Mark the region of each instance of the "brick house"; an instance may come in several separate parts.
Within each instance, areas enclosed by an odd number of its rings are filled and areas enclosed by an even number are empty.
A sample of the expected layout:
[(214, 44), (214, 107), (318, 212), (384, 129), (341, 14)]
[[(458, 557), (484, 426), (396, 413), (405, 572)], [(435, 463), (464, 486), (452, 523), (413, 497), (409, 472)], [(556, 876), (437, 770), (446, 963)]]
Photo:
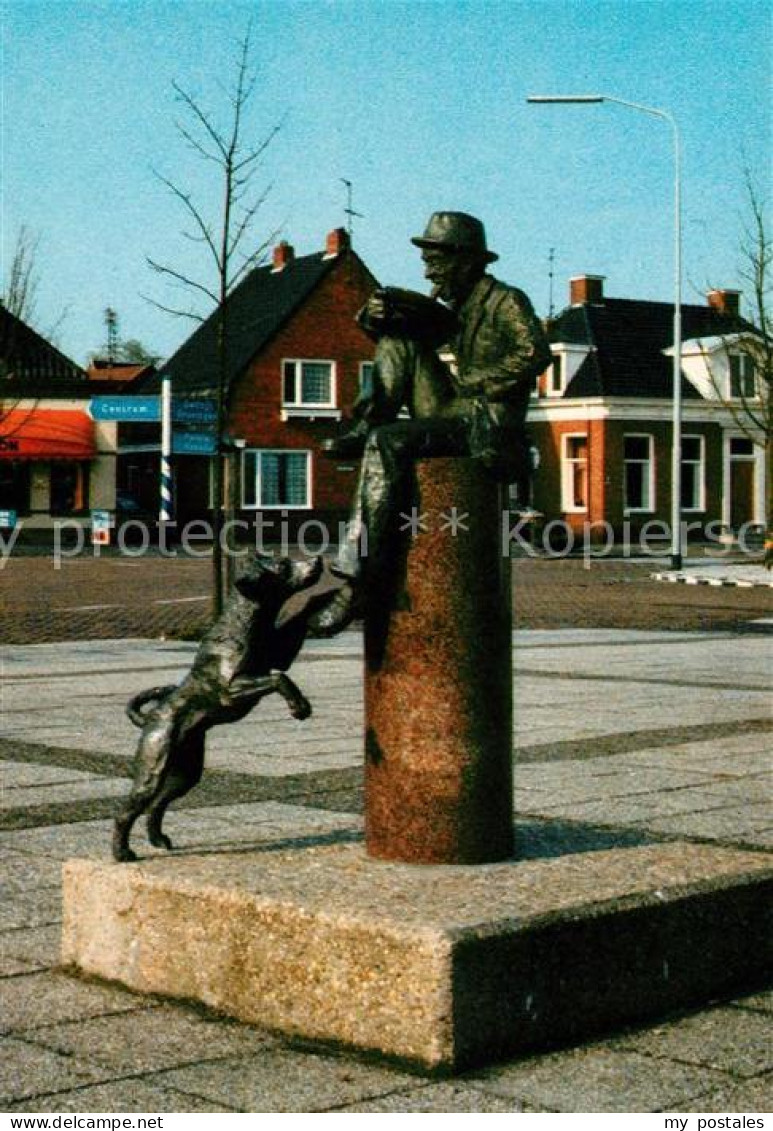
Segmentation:
[[(227, 434), (241, 446), (239, 518), (252, 524), (259, 516), (268, 542), (278, 536), (282, 520), (293, 534), (301, 522), (312, 518), (334, 526), (347, 515), (354, 486), (354, 468), (325, 459), (320, 452), (321, 442), (335, 433), (339, 421), (350, 409), (370, 372), (374, 345), (355, 322), (355, 314), (378, 283), (351, 246), (345, 229), (330, 231), (323, 250), (300, 258), (284, 240), (273, 249), (272, 262), (249, 273), (229, 297), (229, 370), (227, 376)], [(143, 392), (156, 392), (162, 377), (171, 378), (173, 398), (215, 397), (217, 376), (217, 330), (214, 315), (202, 324), (149, 382), (140, 382)], [(211, 505), (210, 459), (179, 455), (175, 460), (176, 519), (180, 526), (193, 518), (205, 518)], [(129, 474), (132, 454), (126, 446), (122, 453), (123, 477)]]
[(55, 521), (64, 519), (85, 526), (90, 523), (90, 509), (113, 509), (115, 501), (116, 424), (94, 422), (88, 412), (91, 395), (100, 390), (100, 382), (89, 382), (86, 372), (24, 322), (0, 304), (0, 506), (6, 526), (14, 515), (27, 531), (51, 529)]
[[(531, 503), (547, 520), (562, 520), (578, 535), (585, 523), (610, 523), (617, 537), (627, 533), (635, 538), (643, 527), (656, 536), (655, 521), (666, 539), (671, 510), (672, 365), (673, 307), (666, 303), (605, 297), (602, 277), (588, 275), (571, 279), (570, 305), (546, 324), (555, 362), (540, 379), (528, 417), (539, 456)], [(739, 316), (739, 292), (711, 291), (707, 304), (683, 306), (682, 522), (696, 523), (691, 536), (710, 525), (709, 537), (734, 531), (749, 523), (765, 525), (764, 452), (745, 435), (728, 404), (753, 390), (754, 376), (744, 371), (749, 359), (739, 345), (755, 329)]]

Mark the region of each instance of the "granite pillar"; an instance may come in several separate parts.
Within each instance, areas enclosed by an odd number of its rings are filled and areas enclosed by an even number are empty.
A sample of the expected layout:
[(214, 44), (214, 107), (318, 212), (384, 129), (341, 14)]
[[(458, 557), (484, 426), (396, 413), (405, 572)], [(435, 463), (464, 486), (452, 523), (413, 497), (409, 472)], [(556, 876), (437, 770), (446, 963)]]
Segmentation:
[(442, 458), (416, 461), (412, 502), (423, 521), (415, 536), (397, 540), (389, 590), (375, 591), (365, 621), (366, 799), (366, 843), (369, 856), (408, 863), (474, 864), (504, 860), (512, 854), (512, 689), (510, 560), (501, 553), (502, 489), (475, 460)]

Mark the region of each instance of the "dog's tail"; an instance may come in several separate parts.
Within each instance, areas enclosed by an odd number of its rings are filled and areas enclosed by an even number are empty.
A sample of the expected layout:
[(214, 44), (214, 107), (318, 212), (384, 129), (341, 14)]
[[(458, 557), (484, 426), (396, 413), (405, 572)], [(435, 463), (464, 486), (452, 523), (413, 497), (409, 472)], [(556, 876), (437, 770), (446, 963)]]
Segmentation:
[[(148, 714), (164, 699), (175, 690), (177, 685), (166, 685), (151, 688), (137, 694), (129, 702), (126, 707), (126, 713), (133, 724), (141, 729), (146, 723)], [(153, 705), (147, 709), (147, 704)]]

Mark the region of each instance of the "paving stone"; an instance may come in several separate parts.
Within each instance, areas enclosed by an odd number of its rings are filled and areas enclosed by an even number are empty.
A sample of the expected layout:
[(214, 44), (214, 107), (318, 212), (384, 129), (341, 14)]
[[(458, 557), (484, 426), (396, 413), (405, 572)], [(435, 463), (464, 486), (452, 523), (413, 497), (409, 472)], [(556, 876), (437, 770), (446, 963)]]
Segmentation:
[(145, 1072), (233, 1056), (248, 1056), (272, 1043), (272, 1038), (259, 1030), (220, 1019), (204, 1017), (182, 1007), (163, 1006), (152, 1009), (40, 1028), (35, 1031), (36, 1042), (58, 1052), (88, 1060), (124, 1074)]
[(277, 1049), (249, 1059), (229, 1060), (168, 1072), (161, 1079), (164, 1085), (199, 1095), (211, 1101), (229, 1103), (244, 1112), (320, 1112), (410, 1088), (417, 1078), (390, 1067), (365, 1064), (359, 1061), (311, 1053)]
[(47, 856), (61, 861), (75, 856), (95, 858), (108, 858), (112, 831), (112, 820), (94, 820), (0, 833), (0, 847), (35, 856)]
[(11, 899), (0, 900), (0, 932), (22, 928), (61, 922), (61, 894), (58, 886), (41, 888), (18, 893)]
[[(62, 767), (22, 762), (4, 761), (0, 765), (0, 791), (8, 791), (19, 788), (90, 781), (95, 776), (86, 772)], [(7, 717), (6, 710), (3, 717)]]
[(5, 1032), (22, 1032), (45, 1025), (135, 1010), (146, 1010), (156, 1004), (152, 998), (130, 993), (119, 988), (101, 985), (57, 972), (46, 971), (4, 980), (0, 985), (0, 1024)]
[(15, 957), (11, 955), (4, 953), (2, 949), (1, 935), (0, 938), (0, 978), (6, 978), (15, 977), (21, 974), (27, 974), (36, 972), (44, 968), (41, 964), (33, 961)]
[(17, 1039), (5, 1038), (0, 1040), (0, 1104), (20, 1100), (24, 1097), (66, 1089), (80, 1084), (89, 1083), (99, 1078), (99, 1073), (89, 1063), (58, 1054), (45, 1048)]
[(755, 805), (739, 806), (735, 805), (704, 812), (668, 817), (659, 817), (646, 820), (646, 827), (653, 831), (671, 834), (686, 838), (697, 837), (721, 840), (747, 841), (754, 837), (756, 833), (764, 833), (770, 824), (771, 816), (766, 802)]
[(341, 1106), (335, 1111), (367, 1113), (434, 1113), (478, 1113), (533, 1112), (546, 1110), (530, 1106), (526, 1106), (514, 1099), (500, 1096), (463, 1082), (444, 1082), (414, 1088), (410, 1090), (394, 1092), (376, 1099)]
[(131, 1079), (96, 1085), (87, 1086), (64, 1092), (59, 1091), (51, 1095), (13, 1103), (7, 1106), (8, 1112), (61, 1113), (186, 1113), (226, 1112), (232, 1110), (220, 1104), (216, 1105), (200, 1098), (158, 1086), (151, 1080)]
[(759, 993), (750, 995), (740, 998), (733, 1003), (734, 1007), (749, 1008), (766, 1012), (773, 1013), (773, 989)]
[(59, 861), (42, 858), (35, 858), (29, 855), (5, 850), (0, 861), (0, 888), (8, 895), (46, 886), (54, 887), (61, 885), (61, 865)]
[(48, 968), (59, 964), (61, 951), (61, 924), (57, 924), (12, 930), (0, 934), (0, 952), (7, 956), (27, 961), (41, 968)]
[(653, 1058), (667, 1058), (733, 1073), (739, 1077), (753, 1076), (773, 1068), (773, 1044), (769, 1017), (760, 1012), (730, 1008), (719, 1008), (678, 1020), (666, 1025), (654, 1027), (643, 1033), (626, 1035), (610, 1043), (616, 1048), (634, 1050)]
[(567, 1113), (592, 1112), (643, 1112), (695, 1110), (695, 1097), (723, 1083), (725, 1078), (718, 1072), (667, 1061), (657, 1061), (639, 1053), (591, 1047), (547, 1056), (493, 1070), (485, 1075), (470, 1078), (478, 1087), (556, 1112)]
[(80, 782), (67, 783), (48, 786), (44, 790), (39, 787), (10, 790), (0, 794), (0, 810), (5, 810), (28, 806), (59, 803), (77, 800), (86, 800), (96, 798), (122, 796), (127, 792), (127, 782), (121, 779), (102, 777)]
[(768, 1075), (764, 1077), (750, 1079), (735, 1083), (731, 1081), (695, 1101), (695, 1110), (704, 1113), (753, 1113), (766, 1114), (773, 1111), (773, 1076)]

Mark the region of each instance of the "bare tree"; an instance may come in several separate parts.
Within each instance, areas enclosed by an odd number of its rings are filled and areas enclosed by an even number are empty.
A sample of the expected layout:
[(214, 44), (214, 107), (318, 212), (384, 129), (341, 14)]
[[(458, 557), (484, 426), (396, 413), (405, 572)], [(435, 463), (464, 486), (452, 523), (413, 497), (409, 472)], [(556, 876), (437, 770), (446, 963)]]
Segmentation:
[[(215, 116), (177, 82), (172, 85), (185, 117), (176, 123), (178, 132), (199, 159), (214, 166), (220, 183), (222, 206), (214, 220), (210, 220), (189, 191), (158, 172), (157, 176), (186, 212), (189, 228), (182, 233), (187, 239), (203, 247), (215, 277), (197, 278), (174, 266), (148, 257), (148, 264), (158, 275), (188, 291), (192, 300), (204, 301), (216, 321), (218, 356), (216, 380), (216, 421), (217, 453), (214, 460), (213, 491), (213, 609), (216, 616), (222, 610), (225, 584), (222, 545), (224, 487), (223, 452), (227, 408), (229, 357), (228, 297), (236, 285), (262, 260), (277, 235), (275, 231), (248, 254), (242, 250), (257, 215), (271, 188), (256, 189), (255, 180), (263, 156), (282, 126), (276, 125), (257, 142), (249, 139), (246, 115), (255, 91), (256, 75), (250, 64), (251, 39), (249, 28), (238, 48), (233, 86), (225, 92), (229, 107), (226, 127), (218, 126)], [(165, 312), (202, 322), (205, 318), (194, 305), (185, 308), (173, 307), (151, 300)]]
[(19, 228), (2, 299), (3, 304), (10, 313), (21, 320), (29, 323), (34, 321), (36, 309), (36, 299), (39, 282), (39, 272), (37, 268), (37, 254), (41, 238), (33, 233), (26, 225), (22, 224)]
[(773, 268), (773, 241), (766, 221), (765, 206), (747, 169), (745, 175), (748, 200), (748, 213), (741, 244), (741, 263), (739, 275), (750, 298), (750, 321), (755, 329), (723, 336), (723, 347), (728, 369), (720, 372), (716, 366), (708, 365), (709, 378), (715, 394), (745, 437), (765, 452), (766, 498), (767, 522), (765, 544), (765, 565), (773, 568), (773, 306), (771, 302), (771, 272)]

